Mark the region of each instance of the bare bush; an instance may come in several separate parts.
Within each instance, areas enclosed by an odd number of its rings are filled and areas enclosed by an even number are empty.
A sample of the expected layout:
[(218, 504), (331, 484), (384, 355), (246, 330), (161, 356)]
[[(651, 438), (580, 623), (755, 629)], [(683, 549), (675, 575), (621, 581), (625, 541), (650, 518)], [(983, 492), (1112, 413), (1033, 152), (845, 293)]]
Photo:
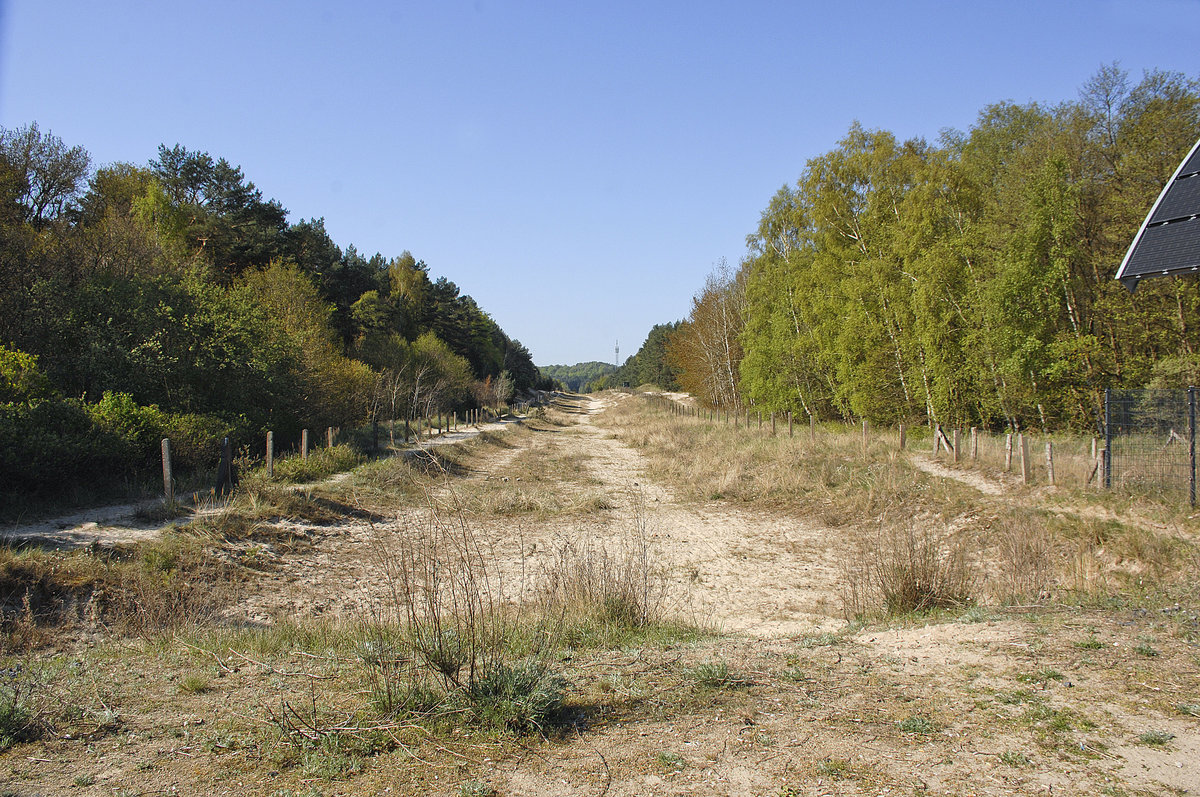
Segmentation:
[(667, 603), (667, 580), (664, 572), (656, 566), (649, 540), (648, 520), (643, 497), (634, 493), (630, 499), (634, 512), (630, 526), (620, 537), (607, 543), (588, 537), (565, 540), (557, 549), (551, 562), (544, 570), (540, 599), (543, 614), (547, 616), (559, 615), (577, 619), (592, 619), (626, 628), (641, 628), (663, 619)]
[(564, 681), (550, 669), (550, 655), (557, 643), (555, 628), (539, 618), (522, 617), (519, 610), (526, 589), (522, 582), (507, 589), (494, 551), (475, 535), (457, 500), (447, 509), (429, 490), (426, 511), (408, 518), (395, 539), (377, 538), (376, 554), (387, 593), (373, 606), (373, 615), (365, 626), (358, 647), (377, 706), (387, 714), (439, 714), (463, 711), (483, 724), (522, 731), (544, 728), (561, 708)]
[(888, 614), (900, 614), (963, 606), (973, 602), (976, 577), (969, 563), (966, 541), (945, 531), (939, 533), (930, 527), (907, 522), (897, 526), (880, 526), (874, 535), (865, 535), (843, 563), (843, 604), (847, 616), (865, 616), (881, 608)]
[(1054, 573), (1051, 539), (1044, 524), (1032, 516), (1004, 516), (996, 521), (998, 566), (997, 573), (996, 598), (1003, 603), (1017, 603), (1028, 600), (1043, 600), (1048, 597), (1054, 585)]

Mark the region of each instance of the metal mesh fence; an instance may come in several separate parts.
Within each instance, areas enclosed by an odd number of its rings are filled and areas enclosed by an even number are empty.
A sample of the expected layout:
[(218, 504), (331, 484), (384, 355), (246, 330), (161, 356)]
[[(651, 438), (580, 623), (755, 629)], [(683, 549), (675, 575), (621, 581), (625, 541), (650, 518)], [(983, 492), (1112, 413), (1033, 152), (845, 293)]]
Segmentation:
[(1141, 490), (1179, 492), (1195, 503), (1195, 422), (1196, 388), (1169, 390), (1110, 390), (1106, 392), (1106, 448), (1108, 452), (1105, 482), (1107, 487), (1126, 487)]

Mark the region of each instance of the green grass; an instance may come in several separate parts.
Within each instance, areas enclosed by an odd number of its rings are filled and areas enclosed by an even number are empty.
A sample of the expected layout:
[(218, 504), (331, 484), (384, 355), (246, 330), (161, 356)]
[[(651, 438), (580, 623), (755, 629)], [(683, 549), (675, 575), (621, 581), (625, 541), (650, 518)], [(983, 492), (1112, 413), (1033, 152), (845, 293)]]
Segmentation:
[(664, 751), (657, 754), (655, 758), (656, 764), (665, 772), (678, 772), (683, 770), (686, 765), (682, 756), (676, 753), (668, 752)]
[(1178, 712), (1189, 716), (1200, 717), (1200, 704), (1194, 703), (1178, 703), (1175, 707)]
[(274, 464), (274, 479), (282, 482), (303, 483), (321, 480), (338, 473), (350, 471), (365, 461), (363, 456), (349, 445), (337, 445), (332, 447), (320, 448), (310, 451), (307, 458), (302, 458), (297, 454), (277, 459)]
[(1158, 730), (1152, 730), (1141, 733), (1138, 739), (1141, 743), (1149, 746), (1160, 747), (1165, 746), (1175, 738), (1175, 734), (1166, 731)]
[(1017, 751), (1007, 751), (999, 755), (1000, 761), (1008, 766), (1016, 768), (1027, 767), (1032, 766), (1032, 760), (1025, 753)]
[(211, 686), (209, 679), (203, 675), (195, 673), (189, 673), (182, 678), (179, 684), (179, 691), (185, 694), (201, 694), (208, 691)]
[(753, 682), (730, 670), (727, 664), (723, 662), (701, 664), (693, 668), (685, 669), (685, 675), (694, 681), (696, 685), (702, 688), (714, 690), (728, 690), (748, 687)]
[(935, 731), (935, 727), (931, 720), (921, 715), (913, 715), (897, 723), (897, 726), (902, 732), (926, 735), (931, 734)]

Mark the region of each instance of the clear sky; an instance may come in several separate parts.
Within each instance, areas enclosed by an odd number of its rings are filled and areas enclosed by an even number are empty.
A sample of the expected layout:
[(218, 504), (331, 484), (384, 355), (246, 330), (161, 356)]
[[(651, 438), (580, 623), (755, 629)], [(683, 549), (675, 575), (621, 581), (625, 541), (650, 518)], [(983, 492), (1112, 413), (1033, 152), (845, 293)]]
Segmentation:
[(1102, 64), (1118, 61), (1134, 81), (1152, 67), (1200, 76), (1200, 0), (776, 2), (685, 2), (444, 0), (343, 2), (0, 0), (0, 126), (38, 125), (90, 151), (94, 164), (150, 161), (161, 143), (202, 150), (241, 166), (249, 180), (289, 209), (291, 221), (321, 216), (336, 243), (391, 257), (406, 250), (461, 286), (543, 365), (611, 359), (619, 339), (622, 360), (638, 348), (652, 325), (686, 317), (693, 295), (720, 258), (736, 265), (766, 203), (779, 187), (796, 180), (808, 159), (831, 149), (853, 123), (933, 140), (943, 128), (968, 129), (984, 105), (1003, 100), (1051, 102), (1070, 100)]

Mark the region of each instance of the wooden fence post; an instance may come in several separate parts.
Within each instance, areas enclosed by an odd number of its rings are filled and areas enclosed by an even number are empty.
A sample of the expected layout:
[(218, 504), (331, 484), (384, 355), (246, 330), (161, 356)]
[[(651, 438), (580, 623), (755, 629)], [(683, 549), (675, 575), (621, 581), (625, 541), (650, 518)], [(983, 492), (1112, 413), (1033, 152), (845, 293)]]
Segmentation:
[(776, 423), (775, 412), (770, 412), (771, 428), (771, 434), (773, 438), (776, 434)]
[(1053, 443), (1047, 440), (1046, 447), (1047, 475), (1048, 484), (1055, 485), (1055, 479), (1053, 457)]
[(794, 436), (793, 429), (793, 415), (792, 411), (788, 411), (788, 434), (790, 439)]
[(970, 454), (972, 462), (977, 461), (978, 455), (978, 434), (977, 427), (972, 426), (970, 429)]
[(327, 441), (327, 447), (332, 448), (334, 444), (334, 434), (333, 427), (329, 426), (327, 429), (327, 433), (326, 437)]
[(301, 436), (301, 456), (302, 460), (306, 460), (308, 456), (309, 440), (309, 429), (303, 429)]
[(941, 428), (939, 424), (935, 424), (932, 446), (932, 453), (935, 457), (939, 453), (940, 449)]
[(952, 431), (952, 461), (954, 464), (958, 464), (960, 459), (960, 431), (956, 426)]
[(407, 416), (405, 419), (404, 444), (407, 445), (409, 441), (411, 432), (410, 427), (410, 421)]
[(165, 500), (168, 505), (174, 503), (173, 492), (173, 479), (171, 455), (169, 439), (165, 438), (161, 442), (162, 462), (164, 493)]
[(868, 451), (869, 437), (869, 422), (867, 419), (863, 419), (862, 424), (862, 442), (864, 455), (866, 455)]
[(1032, 478), (1028, 449), (1028, 442), (1023, 433), (1018, 434), (1018, 445), (1023, 483), (1028, 484)]
[(809, 414), (810, 426), (810, 441), (815, 443), (816, 437), (816, 428), (815, 415), (810, 412)]
[(899, 450), (904, 451), (906, 447), (906, 428), (904, 424), (899, 424)]
[(1011, 467), (1013, 447), (1012, 433), (1006, 433), (1005, 444), (1004, 467), (1005, 472), (1011, 472)]
[(266, 473), (268, 478), (273, 478), (274, 447), (274, 442), (273, 431), (268, 431), (266, 437)]
[(217, 480), (214, 490), (218, 495), (232, 494), (238, 481), (233, 462), (232, 444), (229, 437), (224, 437), (222, 444), (222, 451), (220, 464), (218, 469)]

